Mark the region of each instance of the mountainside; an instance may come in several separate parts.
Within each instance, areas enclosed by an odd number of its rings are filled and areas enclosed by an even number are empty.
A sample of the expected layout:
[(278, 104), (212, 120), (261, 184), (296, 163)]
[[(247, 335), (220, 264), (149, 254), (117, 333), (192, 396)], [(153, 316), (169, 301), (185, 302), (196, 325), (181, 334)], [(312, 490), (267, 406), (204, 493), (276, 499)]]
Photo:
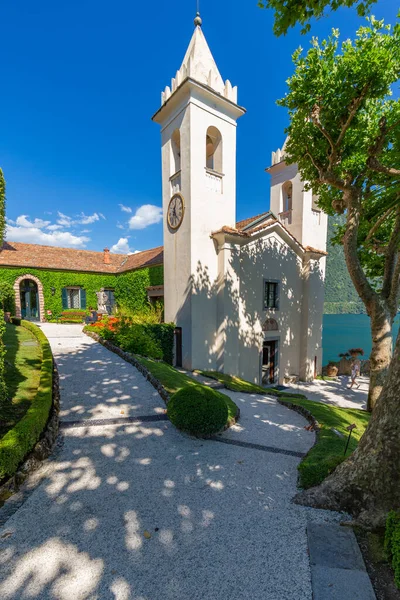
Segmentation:
[(328, 242), (327, 249), (328, 253), (326, 269), (325, 294), (324, 313), (332, 314), (351, 313), (356, 314), (361, 313), (365, 313), (365, 308), (356, 291), (352, 282), (346, 266), (343, 248), (341, 245), (332, 245), (331, 240), (335, 232), (335, 226), (344, 222), (345, 217), (343, 215), (333, 217), (329, 216), (328, 221)]

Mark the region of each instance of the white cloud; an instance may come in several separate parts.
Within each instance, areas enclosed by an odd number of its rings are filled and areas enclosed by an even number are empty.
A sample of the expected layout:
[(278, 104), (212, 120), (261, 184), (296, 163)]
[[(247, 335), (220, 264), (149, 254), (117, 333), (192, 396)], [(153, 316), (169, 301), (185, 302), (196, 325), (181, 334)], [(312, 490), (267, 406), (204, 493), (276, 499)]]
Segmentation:
[(6, 236), (8, 240), (18, 242), (47, 245), (63, 247), (81, 248), (84, 247), (86, 242), (90, 241), (90, 237), (73, 235), (69, 232), (61, 231), (54, 231), (50, 233), (44, 231), (38, 227), (16, 226), (12, 226), (8, 225)]
[(126, 238), (120, 238), (117, 243), (112, 246), (110, 250), (112, 253), (125, 254), (130, 254), (135, 253), (130, 249), (129, 244), (128, 238), (124, 237)]
[(130, 229), (143, 229), (153, 224), (159, 223), (162, 219), (162, 208), (151, 204), (143, 205), (137, 209), (135, 215), (131, 217), (129, 221), (129, 225)]
[(16, 221), (16, 225), (20, 227), (27, 228), (35, 228), (40, 229), (49, 226), (51, 222), (49, 221), (43, 221), (45, 220), (35, 218), (33, 222), (29, 221), (27, 215), (21, 215), (17, 217)]
[(57, 223), (62, 226), (67, 227), (71, 227), (73, 223), (72, 218), (58, 211), (58, 216)]
[(128, 213), (132, 213), (132, 209), (131, 208), (126, 206), (122, 204), (119, 204), (119, 206), (121, 210), (122, 211)]
[(47, 230), (54, 231), (62, 229), (62, 225), (52, 224), (54, 225), (50, 225), (45, 228), (49, 229)]
[(83, 229), (80, 233), (89, 233), (92, 231), (89, 229)]
[[(79, 216), (77, 221), (76, 222), (76, 223), (84, 225), (92, 224), (100, 219), (100, 215), (96, 212), (91, 215), (86, 215), (82, 212)], [(102, 216), (101, 214), (102, 218), (104, 218), (103, 214)]]

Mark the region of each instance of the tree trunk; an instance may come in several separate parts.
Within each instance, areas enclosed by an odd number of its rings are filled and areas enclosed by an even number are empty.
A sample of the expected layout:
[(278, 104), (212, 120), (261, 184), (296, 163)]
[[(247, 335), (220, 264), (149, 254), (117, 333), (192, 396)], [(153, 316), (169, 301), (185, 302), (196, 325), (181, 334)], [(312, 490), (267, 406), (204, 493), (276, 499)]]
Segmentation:
[(367, 405), (367, 410), (372, 411), (375, 407), (377, 401), (382, 391), (387, 375), (392, 356), (392, 319), (388, 311), (381, 307), (375, 307), (371, 319), (372, 349), (370, 356), (370, 378), (369, 391)]
[(400, 339), (400, 334), (397, 339), (395, 351), (382, 392), (373, 412), (368, 426), (355, 452), (330, 475), (321, 485), (302, 492), (296, 496), (295, 501), (300, 504), (334, 510), (344, 510), (350, 512), (360, 524), (372, 527), (383, 526), (388, 510), (400, 508)]

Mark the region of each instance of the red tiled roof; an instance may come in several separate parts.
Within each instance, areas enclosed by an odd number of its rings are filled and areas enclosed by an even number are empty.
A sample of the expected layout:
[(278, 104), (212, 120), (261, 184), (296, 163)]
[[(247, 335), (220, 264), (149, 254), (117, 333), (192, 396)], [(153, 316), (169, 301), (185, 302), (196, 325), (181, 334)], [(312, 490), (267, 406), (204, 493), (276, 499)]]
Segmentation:
[(161, 246), (151, 249), (124, 257), (118, 272), (123, 272), (149, 266), (163, 265), (163, 247)]
[(252, 222), (257, 221), (263, 217), (267, 216), (269, 213), (270, 215), (269, 211), (240, 221), (236, 223), (236, 229), (240, 230), (245, 228), (252, 223)]
[(29, 268), (37, 268), (85, 272), (108, 273), (117, 273), (135, 269), (146, 266), (151, 266), (163, 263), (163, 256), (162, 247), (149, 250), (130, 255), (108, 253), (109, 259), (109, 264), (104, 262), (104, 252), (100, 252), (23, 243), (17, 242), (5, 242), (0, 251), (0, 266), (9, 266)]

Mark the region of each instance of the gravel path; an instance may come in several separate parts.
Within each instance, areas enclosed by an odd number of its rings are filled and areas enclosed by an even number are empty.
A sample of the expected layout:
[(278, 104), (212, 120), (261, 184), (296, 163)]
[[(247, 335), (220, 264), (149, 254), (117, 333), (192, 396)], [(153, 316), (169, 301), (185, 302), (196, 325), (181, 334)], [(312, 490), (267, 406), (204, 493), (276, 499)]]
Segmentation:
[[(66, 600), (226, 600), (312, 600), (306, 531), (307, 522), (336, 522), (340, 515), (291, 505), (296, 488), (298, 458), (280, 453), (190, 438), (176, 431), (167, 420), (112, 423), (115, 418), (164, 416), (164, 406), (159, 396), (145, 379), (130, 365), (81, 333), (79, 326), (46, 325), (42, 328), (50, 340), (60, 373), (63, 429), (63, 448), (43, 469), (43, 476), (30, 479), (25, 487), (33, 489), (23, 504), (0, 530), (0, 599), (5, 600), (37, 599)], [(224, 434), (224, 439), (304, 452), (313, 444), (313, 434), (304, 430), (305, 419), (265, 397), (231, 394), (242, 410), (241, 423)], [(78, 419), (80, 427), (70, 426)]]
[(369, 378), (365, 376), (358, 377), (357, 382), (361, 387), (349, 389), (350, 377), (345, 376), (341, 376), (333, 380), (315, 380), (311, 382), (299, 382), (289, 387), (293, 391), (302, 393), (312, 400), (345, 408), (366, 409), (369, 384)]

